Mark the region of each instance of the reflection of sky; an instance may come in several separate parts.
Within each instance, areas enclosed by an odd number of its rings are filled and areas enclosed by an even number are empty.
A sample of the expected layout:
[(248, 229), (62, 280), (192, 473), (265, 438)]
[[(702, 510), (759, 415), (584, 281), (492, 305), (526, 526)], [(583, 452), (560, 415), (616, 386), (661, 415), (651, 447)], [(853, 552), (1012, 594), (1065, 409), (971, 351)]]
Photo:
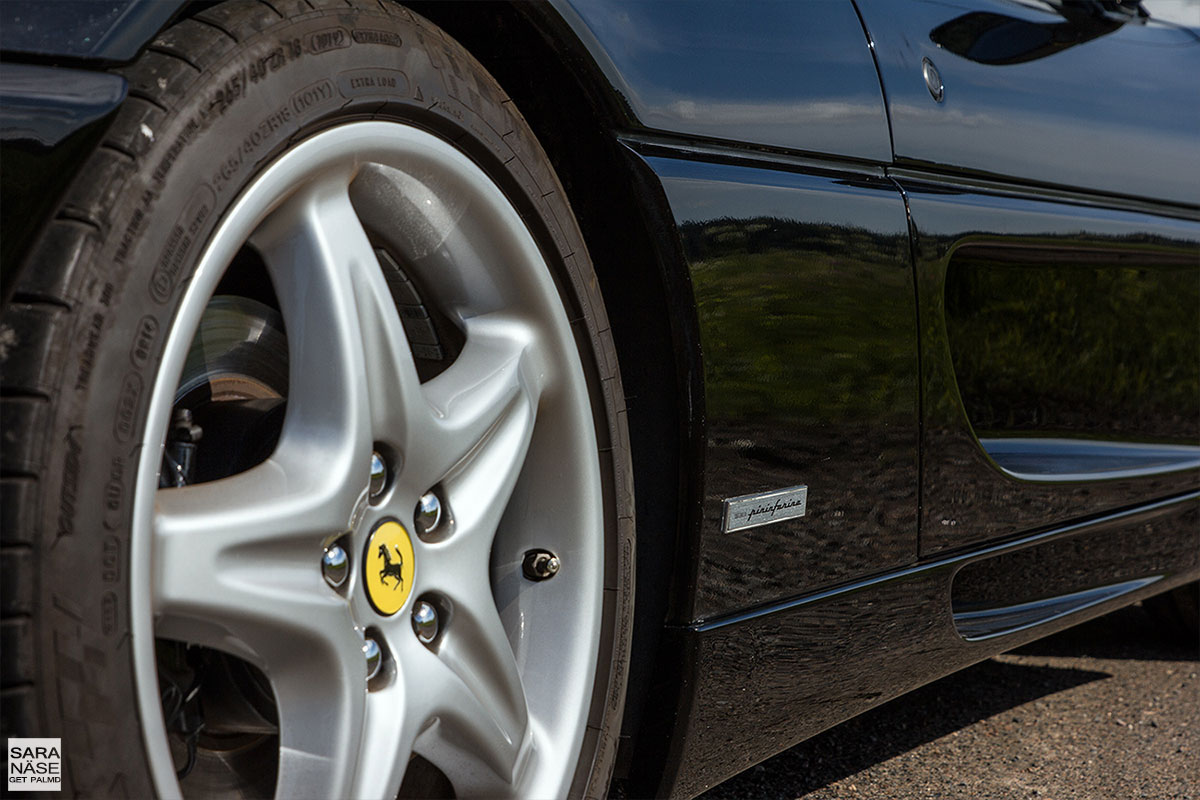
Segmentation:
[(113, 75), (26, 65), (0, 65), (0, 134), (5, 141), (24, 139), (35, 141), (44, 146), (52, 146), (81, 126), (111, 111), (124, 97), (125, 81)]
[(905, 235), (907, 222), (900, 194), (889, 187), (877, 189), (848, 185), (826, 178), (767, 170), (649, 157), (647, 162), (662, 181), (676, 219), (681, 224), (688, 222), (707, 222), (726, 217), (743, 220), (766, 217), (842, 227), (860, 228), (884, 235)]
[[(631, 83), (658, 89), (691, 93), (703, 87), (703, 93), (715, 97), (766, 98), (819, 92), (828, 95), (841, 94), (834, 75), (823, 86), (787, 90), (783, 86), (798, 77), (788, 68), (813, 63), (827, 64), (832, 71), (868, 63), (869, 54), (859, 23), (845, 27), (842, 23), (854, 14), (846, 0), (818, 0), (810, 4), (798, 4), (789, 0), (763, 0), (748, 6), (721, 0), (652, 0), (632, 3), (609, 0), (583, 0), (574, 5)], [(854, 33), (857, 48), (845, 48), (847, 31)]]
[[(1166, 22), (1130, 23), (1101, 36), (1024, 63), (993, 65), (971, 61), (939, 47), (930, 39), (930, 32), (965, 13), (965, 3), (860, 0), (860, 6), (873, 34), (891, 110), (896, 155), (939, 164), (946, 164), (1048, 183), (1200, 204), (1200, 41), (1194, 33)], [(969, 7), (1044, 25), (1062, 25), (1065, 20), (1046, 5), (974, 0)], [(933, 59), (945, 84), (945, 102), (932, 101), (921, 74), (922, 57)], [(1173, 22), (1200, 10), (1200, 3), (1164, 5), (1162, 14)]]
[(1008, 235), (1038, 237), (1077, 237), (1082, 234), (1091, 237), (1155, 236), (1176, 241), (1185, 246), (1192, 244), (1200, 246), (1200, 228), (1195, 223), (1098, 207), (1085, 209), (1079, 206), (982, 195), (953, 196), (948, 199), (939, 194), (927, 194), (911, 187), (908, 193), (914, 223), (921, 235), (956, 239), (974, 231), (988, 235)]
[[(1067, 113), (1011, 109), (1004, 113), (966, 108), (930, 116), (925, 108), (895, 101), (891, 114), (897, 131), (897, 154), (917, 156), (924, 154), (913, 149), (919, 142), (937, 138), (940, 146), (933, 158), (939, 162), (972, 166), (988, 172), (1030, 176), (1061, 185), (1106, 187), (1123, 194), (1153, 196), (1172, 193), (1178, 198), (1200, 204), (1200, 121), (1194, 131), (1174, 129), (1165, 119), (1150, 126), (1128, 116), (1099, 129), (1087, 128)], [(958, 136), (945, 136), (946, 128), (952, 128)]]
[(717, 0), (645, 0), (631, 3), (612, 0), (581, 0), (572, 4), (611, 61), (615, 80), (639, 120), (650, 128), (734, 140), (890, 160), (890, 145), (877, 77), (860, 24), (849, 0), (765, 0), (749, 5)]
[(1172, 24), (1179, 25), (1200, 31), (1200, 0), (1142, 0), (1142, 6), (1150, 14), (1151, 18)]

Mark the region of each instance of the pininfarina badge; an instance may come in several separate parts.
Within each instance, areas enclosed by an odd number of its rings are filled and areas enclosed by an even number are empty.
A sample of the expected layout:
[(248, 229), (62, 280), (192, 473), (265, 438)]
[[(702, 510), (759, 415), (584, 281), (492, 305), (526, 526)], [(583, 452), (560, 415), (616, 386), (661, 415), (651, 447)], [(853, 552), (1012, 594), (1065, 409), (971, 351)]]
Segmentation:
[(735, 532), (804, 516), (806, 511), (807, 485), (801, 485), (764, 493), (747, 495), (727, 499), (723, 501), (722, 531), (726, 533)]

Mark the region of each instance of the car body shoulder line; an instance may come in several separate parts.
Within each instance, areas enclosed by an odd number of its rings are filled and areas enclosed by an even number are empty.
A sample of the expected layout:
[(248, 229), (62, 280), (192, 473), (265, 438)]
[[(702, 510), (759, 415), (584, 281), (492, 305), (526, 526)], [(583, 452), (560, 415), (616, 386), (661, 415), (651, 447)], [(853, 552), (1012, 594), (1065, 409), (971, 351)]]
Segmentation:
[(1007, 177), (947, 168), (941, 165), (905, 163), (887, 168), (888, 175), (906, 188), (927, 188), (933, 190), (972, 193), (996, 194), (1151, 214), (1200, 222), (1200, 204), (1194, 205), (1154, 200), (1128, 195), (1111, 194), (1054, 185), (1015, 180)]
[(662, 132), (618, 131), (617, 139), (643, 157), (659, 157), (760, 168), (781, 171), (859, 175), (869, 178), (885, 178), (886, 165), (880, 162), (773, 148), (692, 136), (681, 136)]

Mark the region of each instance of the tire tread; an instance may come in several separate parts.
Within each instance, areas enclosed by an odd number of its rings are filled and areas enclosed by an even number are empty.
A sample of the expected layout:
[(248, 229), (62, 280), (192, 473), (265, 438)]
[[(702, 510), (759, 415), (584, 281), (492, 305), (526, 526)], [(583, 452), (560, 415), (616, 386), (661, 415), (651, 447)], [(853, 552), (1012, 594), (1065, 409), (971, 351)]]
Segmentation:
[(0, 735), (6, 740), (11, 737), (24, 735), (26, 732), (37, 729), (37, 709), (34, 685), (20, 685), (0, 689)]
[(32, 618), (26, 615), (14, 616), (5, 617), (0, 623), (0, 663), (2, 663), (3, 689), (16, 685), (33, 685), (35, 676), (35, 667), (33, 649)]
[(0, 449), (0, 476), (39, 476), (44, 465), (44, 457), (39, 446), (49, 423), (49, 402), (46, 398), (34, 396), (2, 396), (0, 400), (0, 437), (4, 446)]
[(39, 487), (37, 479), (29, 476), (0, 478), (0, 546), (18, 544), (31, 545), (33, 540), (33, 520)]
[(32, 571), (33, 549), (27, 545), (7, 545), (0, 548), (0, 561), (5, 579), (0, 587), (0, 613), (5, 618), (31, 615), (33, 610)]
[(0, 356), (0, 391), (4, 396), (49, 399), (53, 390), (57, 346), (61, 340), (59, 329), (66, 323), (67, 315), (61, 305), (41, 302), (12, 302), (6, 312), (2, 329), (9, 342), (4, 354)]
[(236, 42), (240, 43), (251, 37), (272, 27), (281, 21), (281, 17), (274, 8), (257, 0), (231, 0), (219, 5), (208, 8), (196, 15), (195, 19), (219, 29)]
[[(124, 185), (138, 171), (154, 144), (154, 133), (173, 108), (185, 103), (202, 72), (236, 46), (236, 38), (210, 20), (182, 20), (162, 33), (137, 61), (118, 70), (129, 83), (127, 98), (67, 192), (65, 198), (30, 249), (0, 321), (0, 331), (11, 343), (0, 358), (0, 567), (4, 578), (0, 585), (0, 714), (4, 736), (38, 735), (45, 730), (39, 698), (56, 690), (45, 687), (37, 669), (35, 622), (36, 555), (50, 533), (40, 526), (43, 481), (50, 452), (55, 394), (82, 299), (97, 288), (87, 272), (111, 226), (112, 215)], [(238, 4), (243, 16), (252, 7), (258, 17), (278, 22), (281, 15), (266, 3), (250, 0)], [(75, 767), (84, 768), (87, 757), (77, 753)]]

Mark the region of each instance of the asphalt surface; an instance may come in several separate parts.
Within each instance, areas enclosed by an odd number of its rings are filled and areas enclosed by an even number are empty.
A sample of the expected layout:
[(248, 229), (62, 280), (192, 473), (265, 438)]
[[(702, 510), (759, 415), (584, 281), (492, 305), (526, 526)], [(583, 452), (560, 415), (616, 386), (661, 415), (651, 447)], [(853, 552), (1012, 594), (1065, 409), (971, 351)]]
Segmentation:
[(1190, 642), (1136, 605), (987, 661), (925, 687), (815, 737), (702, 794), (704, 800), (759, 798), (766, 800), (869, 798), (986, 798), (990, 800), (1013, 798), (1200, 798), (1200, 634)]

